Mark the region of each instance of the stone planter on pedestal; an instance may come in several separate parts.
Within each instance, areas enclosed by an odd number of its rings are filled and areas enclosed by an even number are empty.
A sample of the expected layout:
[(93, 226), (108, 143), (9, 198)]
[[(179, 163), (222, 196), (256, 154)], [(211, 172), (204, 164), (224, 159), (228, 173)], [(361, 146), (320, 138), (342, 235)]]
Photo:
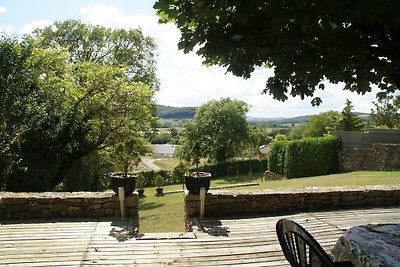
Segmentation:
[(211, 177), (212, 177), (211, 173), (205, 172), (194, 172), (190, 173), (186, 173), (184, 176), (186, 189), (190, 192), (189, 193), (198, 195), (200, 192), (200, 188), (204, 187), (206, 189), (206, 193), (209, 190), (210, 186)]
[(125, 195), (126, 196), (130, 195), (135, 191), (136, 183), (136, 175), (133, 175), (130, 174), (126, 175), (112, 175), (110, 176), (111, 182), (111, 187), (116, 194), (118, 195), (118, 187), (124, 187)]

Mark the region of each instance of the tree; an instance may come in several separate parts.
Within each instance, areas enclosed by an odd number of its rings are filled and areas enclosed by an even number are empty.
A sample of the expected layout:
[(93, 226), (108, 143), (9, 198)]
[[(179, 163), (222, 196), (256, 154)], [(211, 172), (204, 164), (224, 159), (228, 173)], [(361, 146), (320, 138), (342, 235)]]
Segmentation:
[(248, 136), (249, 134), (248, 142), (246, 143), (244, 148), (240, 156), (245, 157), (253, 157), (259, 155), (260, 151), (259, 152), (259, 147), (263, 145), (269, 144), (271, 142), (271, 138), (269, 136), (269, 131), (270, 131), (266, 123), (259, 123), (255, 125), (249, 125), (248, 128)]
[[(400, 50), (400, 18), (398, 14), (400, 2), (394, 0), (372, 1), (282, 1), (278, 0), (266, 1), (215, 1), (195, 0), (191, 1), (179, 0), (172, 1), (158, 0), (154, 6), (162, 22), (174, 22), (182, 34), (178, 46), (186, 53), (196, 48), (197, 54), (204, 58), (204, 65), (221, 65), (235, 75), (248, 79), (257, 66), (273, 67), (274, 76), (268, 78), (264, 92), (270, 94), (276, 99), (284, 101), (289, 96), (313, 96), (317, 87), (323, 90), (326, 80), (334, 83), (345, 82), (345, 89), (363, 94), (371, 90), (371, 84), (377, 84), (381, 90), (380, 96), (393, 92), (400, 87), (400, 54), (395, 52)], [(316, 96), (311, 103), (318, 104), (322, 101)]]
[(193, 160), (195, 164), (199, 164), (200, 158), (208, 157), (208, 160), (214, 162), (221, 162), (233, 157), (239, 153), (247, 141), (248, 135), (247, 123), (245, 115), (248, 110), (247, 104), (241, 101), (233, 100), (226, 98), (218, 101), (214, 100), (200, 106), (197, 110), (193, 121), (187, 124), (184, 130), (181, 151), (183, 158)]
[(333, 130), (336, 131), (362, 131), (366, 130), (366, 124), (363, 122), (361, 117), (357, 115), (352, 112), (353, 108), (352, 102), (347, 99), (345, 105), (345, 106), (342, 111), (335, 119), (334, 125), (333, 126)]
[(303, 124), (299, 124), (301, 125), (296, 125), (290, 129), (290, 131), (288, 135), (288, 140), (297, 140), (302, 138), (304, 133), (305, 125)]
[(334, 127), (335, 122), (339, 115), (339, 113), (335, 111), (326, 111), (328, 112), (323, 112), (317, 115), (311, 116), (309, 121), (304, 127), (304, 129), (302, 137), (323, 137), (324, 135), (329, 133), (329, 129), (333, 129), (331, 128)]
[(371, 109), (371, 122), (372, 126), (376, 127), (395, 128), (400, 128), (400, 95), (394, 96), (389, 94), (386, 98), (378, 99), (377, 102), (373, 102), (375, 109)]
[(44, 48), (62, 47), (67, 49), (70, 55), (69, 60), (72, 62), (94, 62), (118, 66), (121, 65), (126, 66), (125, 74), (128, 79), (138, 82), (142, 82), (154, 90), (158, 89), (159, 83), (155, 73), (156, 67), (155, 52), (156, 46), (152, 37), (144, 36), (140, 29), (132, 29), (128, 30), (107, 28), (83, 23), (77, 20), (68, 20), (56, 23), (43, 29), (36, 29), (33, 34), (33, 37), (39, 40), (39, 45)]
[[(0, 170), (4, 175), (3, 185), (7, 190), (18, 191), (40, 191), (51, 190), (57, 185), (66, 181), (66, 177), (76, 177), (80, 170), (86, 169), (84, 176), (87, 181), (83, 181), (81, 190), (91, 190), (98, 187), (97, 181), (87, 176), (92, 171), (99, 171), (102, 164), (99, 160), (107, 159), (103, 152), (119, 148), (117, 144), (129, 138), (134, 138), (136, 152), (145, 151), (138, 148), (145, 145), (143, 133), (149, 130), (154, 120), (155, 105), (152, 101), (154, 91), (132, 74), (132, 66), (127, 66), (123, 61), (118, 62), (116, 57), (109, 61), (77, 59), (68, 47), (63, 47), (52, 42), (50, 46), (43, 45), (46, 37), (25, 36), (21, 41), (5, 37), (0, 40), (0, 88), (2, 96), (0, 100), (0, 125), (1, 129), (0, 140)], [(95, 43), (92, 48), (101, 51), (114, 45), (111, 43)], [(95, 164), (100, 168), (91, 168), (90, 164)], [(77, 40), (88, 38), (81, 35)], [(69, 181), (70, 186), (75, 181)], [(135, 47), (136, 43), (129, 46)]]

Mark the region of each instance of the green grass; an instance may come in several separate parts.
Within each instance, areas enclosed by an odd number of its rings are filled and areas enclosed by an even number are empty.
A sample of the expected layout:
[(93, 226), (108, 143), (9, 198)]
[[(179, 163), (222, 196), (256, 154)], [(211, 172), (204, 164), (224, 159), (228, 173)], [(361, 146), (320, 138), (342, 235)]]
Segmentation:
[[(183, 193), (166, 194), (161, 197), (155, 197), (155, 188), (145, 188), (145, 194), (148, 196), (139, 200), (139, 210), (140, 232), (185, 232), (184, 221), (184, 198)], [(168, 186), (164, 187), (164, 190), (171, 190), (182, 189), (182, 185), (178, 186)]]
[[(359, 171), (355, 172), (337, 174), (322, 176), (279, 180), (271, 181), (262, 181), (262, 175), (257, 175), (251, 178), (247, 175), (218, 178), (214, 178), (211, 183), (211, 188), (224, 185), (251, 182), (258, 182), (259, 186), (246, 187), (229, 189), (230, 190), (252, 190), (275, 189), (297, 188), (316, 187), (347, 186), (384, 185), (400, 184), (400, 171), (386, 172)], [(150, 188), (145, 188), (146, 198), (140, 200), (139, 206), (140, 232), (180, 232), (184, 231), (184, 212), (183, 193), (166, 194), (164, 197), (155, 197), (155, 187)], [(169, 191), (182, 189), (182, 185), (164, 186), (164, 191)]]

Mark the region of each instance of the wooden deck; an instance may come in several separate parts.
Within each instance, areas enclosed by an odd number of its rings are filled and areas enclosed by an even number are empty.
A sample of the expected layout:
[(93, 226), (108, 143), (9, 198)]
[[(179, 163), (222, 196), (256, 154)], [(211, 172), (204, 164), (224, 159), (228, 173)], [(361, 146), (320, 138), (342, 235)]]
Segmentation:
[(279, 218), (291, 218), (298, 222), (314, 235), (328, 253), (343, 231), (351, 226), (372, 223), (400, 223), (400, 208), (383, 208), (381, 209), (355, 210), (324, 212), (311, 212), (277, 216), (271, 216), (250, 218), (216, 219), (207, 219), (198, 221), (204, 231), (196, 231), (192, 233), (183, 233), (141, 234), (137, 236), (129, 230), (131, 225), (129, 221), (119, 220), (107, 220), (31, 221), (27, 222), (17, 221), (1, 221), (0, 230), (0, 266), (289, 266), (283, 256), (275, 234), (275, 224)]

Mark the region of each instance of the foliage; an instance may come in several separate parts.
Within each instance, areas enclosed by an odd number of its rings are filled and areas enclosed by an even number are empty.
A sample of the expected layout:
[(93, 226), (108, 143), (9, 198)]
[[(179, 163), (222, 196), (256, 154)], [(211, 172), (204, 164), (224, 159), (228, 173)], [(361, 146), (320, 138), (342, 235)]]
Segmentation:
[(79, 159), (75, 161), (72, 165), (66, 172), (62, 188), (59, 188), (63, 191), (103, 191), (109, 187), (109, 175), (111, 166), (108, 155), (103, 151), (94, 151), (89, 155)]
[(345, 106), (340, 114), (336, 117), (335, 116), (335, 121), (333, 126), (333, 130), (336, 131), (365, 131), (366, 129), (366, 124), (363, 122), (361, 117), (357, 115), (352, 112), (353, 108), (352, 102), (347, 99), (345, 105)]
[(247, 104), (241, 101), (233, 100), (226, 98), (218, 101), (214, 100), (200, 106), (197, 110), (194, 119), (186, 125), (183, 134), (182, 145), (180, 149), (180, 157), (198, 166), (201, 158), (207, 157), (210, 162), (220, 162), (225, 161), (235, 156), (247, 142), (248, 138), (248, 130), (245, 116), (248, 109)]
[(143, 189), (144, 185), (146, 184), (146, 180), (143, 174), (141, 173), (139, 173), (136, 179), (136, 185), (138, 189)]
[(272, 144), (268, 159), (268, 170), (272, 172), (280, 174), (284, 174), (284, 170), (285, 158), (286, 150), (288, 143), (288, 141), (274, 141)]
[(280, 133), (278, 134), (274, 137), (273, 142), (280, 141), (286, 141), (287, 139), (287, 138), (284, 134), (280, 134)]
[(155, 186), (155, 182), (156, 178), (158, 175), (162, 176), (164, 180), (164, 184), (166, 185), (180, 183), (173, 179), (170, 172), (168, 171), (161, 170), (157, 171), (151, 170), (149, 171), (143, 171), (139, 173), (144, 176), (145, 180), (145, 183), (147, 187)]
[(253, 153), (248, 153), (244, 156), (254, 156), (258, 154), (259, 152), (259, 147), (263, 145), (269, 144), (271, 141), (269, 134), (270, 131), (268, 127), (265, 123), (259, 123), (255, 125), (249, 125), (248, 127), (249, 137), (249, 141), (246, 146), (247, 150)]
[(145, 155), (147, 153), (151, 152), (151, 151), (145, 140), (139, 136), (130, 135), (120, 142), (115, 145), (110, 155), (112, 160), (115, 165), (115, 170), (122, 170), (125, 176), (127, 176), (128, 172), (132, 170), (132, 164), (136, 166), (140, 163), (141, 159), (141, 155)]
[(326, 111), (328, 112), (323, 112), (317, 115), (311, 116), (309, 121), (304, 127), (304, 129), (302, 137), (306, 138), (313, 137), (321, 137), (329, 133), (329, 129), (333, 128), (336, 120), (339, 116), (339, 113), (335, 111)]
[(314, 138), (292, 141), (288, 142), (286, 147), (284, 167), (284, 173), (287, 178), (302, 177), (321, 175), (334, 173), (339, 170), (338, 150), (340, 149), (341, 142), (339, 138), (327, 136), (326, 137)]
[(41, 47), (46, 48), (62, 47), (67, 49), (70, 55), (69, 60), (72, 62), (95, 62), (101, 65), (111, 65), (115, 67), (121, 65), (125, 66), (125, 77), (129, 80), (144, 83), (155, 91), (160, 85), (155, 73), (156, 68), (155, 53), (156, 46), (152, 37), (144, 36), (140, 29), (130, 29), (130, 30), (106, 28), (98, 25), (94, 26), (77, 20), (68, 20), (56, 23), (43, 29), (35, 29), (33, 37), (37, 39)]
[(297, 140), (302, 138), (304, 133), (305, 125), (303, 124), (299, 125), (297, 125), (291, 128), (289, 133), (288, 136), (288, 140)]
[[(213, 1), (195, 0), (191, 1), (179, 0), (172, 1), (158, 0), (154, 6), (162, 22), (174, 22), (182, 34), (178, 47), (186, 53), (195, 49), (197, 54), (204, 58), (205, 65), (219, 65), (238, 76), (249, 78), (256, 67), (264, 66), (273, 67), (274, 75), (268, 78), (264, 92), (273, 95), (274, 99), (286, 100), (288, 95), (304, 97), (313, 95), (316, 88), (324, 89), (324, 84), (328, 81), (334, 83), (343, 82), (347, 90), (363, 93), (371, 91), (371, 84), (378, 85), (382, 93), (393, 92), (400, 87), (400, 71), (397, 65), (399, 61), (398, 53), (392, 53), (400, 50), (400, 38), (398, 32), (400, 21), (398, 14), (400, 2), (392, 0), (374, 1), (284, 1), (277, 0), (267, 1)], [(322, 100), (317, 97), (311, 102), (318, 105)]]
[(159, 174), (157, 175), (156, 176), (154, 182), (154, 183), (159, 189), (164, 183), (164, 178)]
[[(92, 182), (101, 178), (104, 170), (97, 170), (99, 175), (95, 174), (89, 164), (101, 167), (106, 166), (92, 159), (99, 152), (112, 151), (118, 143), (129, 137), (135, 138), (137, 147), (144, 143), (142, 133), (149, 129), (153, 120), (154, 106), (152, 101), (153, 91), (146, 85), (139, 81), (143, 76), (135, 78), (132, 71), (134, 66), (124, 65), (125, 61), (118, 62), (118, 55), (111, 61), (99, 58), (82, 62), (85, 49), (88, 54), (103, 52), (114, 45), (102, 34), (94, 36), (83, 30), (79, 35), (64, 34), (59, 44), (47, 35), (61, 25), (65, 26), (69, 23), (60, 23), (42, 32), (37, 30), (36, 36), (25, 36), (19, 40), (7, 37), (0, 38), (0, 88), (2, 96), (0, 100), (0, 161), (2, 185), (6, 190), (17, 191), (47, 191), (62, 183), (66, 187), (82, 185), (81, 189), (92, 190), (93, 186)], [(92, 38), (93, 46), (76, 46), (79, 38), (88, 39)], [(86, 177), (89, 181), (73, 181), (81, 169), (80, 177)], [(108, 33), (116, 35), (124, 33), (117, 30), (105, 29)], [(137, 43), (131, 43), (132, 53), (137, 49), (141, 50)], [(61, 47), (70, 44), (75, 47)], [(83, 172), (83, 166), (88, 169)]]
[(387, 97), (379, 99), (377, 102), (373, 102), (375, 108), (371, 110), (371, 122), (372, 126), (377, 127), (383, 127), (391, 129), (394, 128), (400, 128), (400, 95), (395, 96), (393, 95), (388, 95)]
[(170, 143), (171, 138), (172, 140), (172, 135), (168, 133), (164, 133), (156, 132), (149, 138), (151, 144), (165, 144)]
[(219, 176), (232, 176), (252, 173), (255, 172), (260, 173), (258, 172), (263, 172), (267, 169), (268, 163), (267, 159), (246, 159), (244, 160), (239, 160), (220, 162), (217, 163), (204, 165), (201, 169), (206, 172), (212, 173), (214, 177)]
[(172, 172), (172, 177), (176, 182), (181, 183), (184, 181), (184, 175), (188, 170), (187, 166), (181, 161), (178, 165), (175, 166)]

